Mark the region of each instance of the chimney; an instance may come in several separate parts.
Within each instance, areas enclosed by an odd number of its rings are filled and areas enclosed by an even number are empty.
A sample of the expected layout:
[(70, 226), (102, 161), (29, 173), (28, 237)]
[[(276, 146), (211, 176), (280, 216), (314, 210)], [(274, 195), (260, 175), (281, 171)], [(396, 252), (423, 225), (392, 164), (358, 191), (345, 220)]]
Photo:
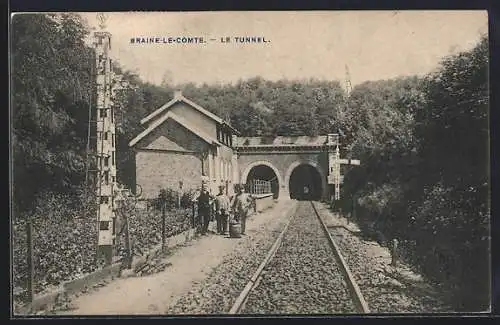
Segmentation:
[(182, 96), (182, 90), (175, 90), (174, 93), (174, 98), (181, 98)]

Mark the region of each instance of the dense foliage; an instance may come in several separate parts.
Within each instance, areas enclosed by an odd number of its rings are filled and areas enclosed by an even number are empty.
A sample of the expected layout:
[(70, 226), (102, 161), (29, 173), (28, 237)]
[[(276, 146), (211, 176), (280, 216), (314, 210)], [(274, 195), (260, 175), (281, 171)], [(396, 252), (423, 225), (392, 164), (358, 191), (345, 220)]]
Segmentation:
[[(62, 195), (52, 195), (46, 196), (46, 203), (37, 205), (46, 208), (45, 212), (38, 209), (40, 217), (31, 218), (33, 230), (34, 264), (34, 288), (36, 293), (47, 291), (60, 285), (66, 281), (78, 278), (103, 266), (103, 261), (95, 261), (96, 245), (95, 214), (89, 215), (91, 205), (88, 201), (93, 197), (87, 193), (80, 193), (77, 208), (63, 208), (71, 205), (70, 199)], [(156, 246), (161, 243), (162, 225), (162, 212), (157, 208), (148, 209), (137, 207), (135, 201), (129, 199), (121, 204), (118, 216), (117, 232), (123, 229), (123, 215), (127, 215), (132, 246), (134, 255), (143, 255)], [(25, 298), (23, 290), (28, 273), (26, 261), (27, 255), (26, 220), (18, 219), (13, 222), (12, 235), (14, 252), (13, 257), (13, 270), (16, 298), (21, 299)], [(170, 207), (165, 216), (165, 234), (166, 238), (176, 235), (191, 228), (192, 218), (192, 208), (180, 208)], [(118, 238), (116, 257), (123, 256), (125, 249), (125, 237), (123, 232)]]
[(350, 107), (361, 123), (356, 124), (356, 139), (350, 144), (352, 151), (363, 161), (363, 165), (346, 176), (346, 195), (355, 195), (360, 205), (360, 216), (384, 233), (386, 238), (398, 238), (404, 241), (409, 258), (428, 276), (452, 289), (454, 307), (460, 310), (489, 309), (490, 270), (489, 263), (489, 151), (488, 90), (488, 41), (484, 36), (473, 50), (444, 58), (438, 70), (423, 78), (366, 83), (355, 88), (351, 96)]
[(93, 89), (91, 78), (92, 50), (84, 45), (84, 37), (87, 33), (78, 15), (66, 14), (55, 16), (33, 14), (14, 16), (12, 27), (12, 124), (13, 130), (12, 134), (14, 175), (14, 197), (17, 208), (32, 208), (36, 195), (46, 190), (61, 192), (74, 189), (74, 185), (80, 183), (83, 178), (87, 128), (86, 123), (81, 123), (87, 119), (90, 95)]
[[(346, 172), (343, 198), (355, 197), (358, 204), (360, 221), (369, 225), (387, 238), (400, 238), (405, 244), (408, 258), (430, 278), (451, 288), (457, 309), (474, 310), (487, 308), (489, 296), (489, 239), (488, 42), (484, 36), (474, 49), (445, 58), (436, 71), (424, 77), (409, 77), (367, 82), (356, 86), (346, 102), (344, 91), (338, 81), (300, 80), (268, 81), (258, 77), (223, 85), (170, 85), (168, 79), (160, 86), (145, 83), (137, 76), (116, 66), (133, 87), (119, 93), (116, 99), (118, 181), (134, 189), (135, 173), (134, 153), (128, 149), (128, 142), (142, 130), (139, 120), (171, 99), (175, 88), (181, 88), (185, 96), (220, 116), (226, 118), (245, 135), (314, 135), (342, 131), (342, 155), (360, 159), (363, 165)], [(89, 105), (94, 103), (92, 74), (94, 62), (91, 48), (83, 41), (89, 31), (79, 17), (73, 14), (51, 15), (27, 14), (14, 16), (12, 30), (12, 128), (14, 192), (13, 203), (18, 216), (34, 216), (46, 220), (44, 225), (57, 224), (61, 218), (77, 220), (91, 205), (79, 199), (84, 178)], [(38, 232), (52, 232), (49, 226), (40, 226)], [(174, 193), (167, 193), (170, 204), (174, 205)], [(189, 200), (188, 194), (181, 200), (185, 206)], [(59, 246), (61, 240), (49, 239)]]

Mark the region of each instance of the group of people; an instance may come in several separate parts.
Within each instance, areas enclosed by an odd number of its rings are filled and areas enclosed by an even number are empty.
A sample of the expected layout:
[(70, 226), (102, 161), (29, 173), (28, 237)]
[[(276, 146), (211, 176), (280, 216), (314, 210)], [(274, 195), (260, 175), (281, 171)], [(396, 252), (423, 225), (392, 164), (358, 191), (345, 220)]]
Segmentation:
[(217, 233), (223, 235), (228, 234), (228, 228), (231, 220), (235, 220), (241, 224), (241, 234), (245, 236), (246, 220), (249, 214), (252, 201), (251, 196), (245, 192), (244, 186), (240, 184), (236, 186), (236, 193), (231, 199), (225, 192), (225, 188), (223, 185), (219, 186), (219, 192), (215, 197), (211, 194), (208, 188), (208, 182), (203, 179), (201, 188), (198, 194), (192, 200), (197, 204), (198, 210), (198, 222), (201, 227), (200, 231), (203, 235), (207, 234), (210, 222), (213, 215), (217, 224)]

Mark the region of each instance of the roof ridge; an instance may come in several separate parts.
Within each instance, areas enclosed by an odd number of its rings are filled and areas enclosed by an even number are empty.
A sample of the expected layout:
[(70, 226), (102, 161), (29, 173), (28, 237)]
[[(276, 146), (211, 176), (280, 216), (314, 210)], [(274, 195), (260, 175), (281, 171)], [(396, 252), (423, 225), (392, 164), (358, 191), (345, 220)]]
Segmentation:
[(165, 122), (169, 118), (171, 118), (185, 128), (208, 143), (214, 143), (218, 145), (222, 145), (220, 142), (208, 135), (203, 132), (198, 130), (194, 127), (191, 126), (187, 120), (179, 116), (173, 112), (169, 111), (164, 115), (151, 124), (150, 126), (129, 142), (129, 147), (133, 147), (135, 145), (141, 140)]
[(156, 110), (141, 120), (140, 123), (144, 124), (150, 121), (154, 118), (159, 115), (163, 112), (168, 109), (176, 103), (182, 101), (189, 105), (208, 117), (220, 124), (226, 125), (232, 129), (235, 133), (240, 134), (240, 132), (223, 119), (215, 114), (209, 111), (200, 105), (191, 100), (187, 98), (179, 91), (174, 91), (174, 97), (170, 101), (166, 103)]

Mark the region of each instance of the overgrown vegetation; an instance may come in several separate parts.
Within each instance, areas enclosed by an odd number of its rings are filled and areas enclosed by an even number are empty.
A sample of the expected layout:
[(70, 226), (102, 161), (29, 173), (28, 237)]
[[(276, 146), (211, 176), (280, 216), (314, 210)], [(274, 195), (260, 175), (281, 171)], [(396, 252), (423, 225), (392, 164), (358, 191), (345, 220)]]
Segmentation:
[(360, 217), (375, 224), (375, 228), (383, 232), (386, 238), (398, 238), (406, 243), (406, 254), (428, 277), (442, 284), (452, 292), (452, 301), (458, 310), (468, 311), (489, 309), (490, 285), (489, 192), (488, 50), (488, 40), (485, 36), (473, 50), (444, 58), (438, 70), (424, 78), (366, 83), (353, 90), (350, 105), (353, 114), (361, 114), (355, 139), (350, 145), (349, 150), (364, 163), (346, 176), (346, 196), (355, 195), (360, 206)]
[[(489, 214), (488, 41), (484, 36), (474, 49), (445, 58), (435, 72), (424, 77), (409, 77), (363, 83), (355, 87), (347, 102), (341, 84), (337, 81), (299, 80), (266, 81), (259, 77), (224, 85), (176, 85), (187, 97), (222, 117), (229, 116), (233, 125), (245, 136), (269, 135), (316, 135), (342, 131), (342, 156), (361, 159), (362, 164), (346, 174), (343, 197), (355, 196), (359, 206), (358, 216), (385, 238), (399, 238), (406, 243), (408, 258), (428, 276), (451, 290), (457, 310), (483, 310), (489, 308)], [(56, 225), (61, 218), (76, 219), (85, 215), (93, 221), (90, 205), (77, 198), (83, 187), (88, 115), (88, 107), (93, 104), (94, 85), (91, 74), (94, 63), (91, 49), (83, 42), (88, 30), (79, 17), (73, 14), (52, 15), (24, 14), (13, 18), (12, 53), (13, 199), (14, 215), (19, 221), (31, 215)], [(116, 100), (118, 181), (134, 189), (135, 175), (134, 153), (128, 149), (128, 141), (142, 130), (139, 120), (172, 98), (175, 85), (158, 86), (144, 83), (138, 76), (115, 66), (136, 89), (122, 92)], [(177, 193), (166, 191), (170, 206), (177, 204)], [(190, 200), (189, 193), (180, 198), (185, 208)], [(44, 227), (37, 230), (52, 232)]]

